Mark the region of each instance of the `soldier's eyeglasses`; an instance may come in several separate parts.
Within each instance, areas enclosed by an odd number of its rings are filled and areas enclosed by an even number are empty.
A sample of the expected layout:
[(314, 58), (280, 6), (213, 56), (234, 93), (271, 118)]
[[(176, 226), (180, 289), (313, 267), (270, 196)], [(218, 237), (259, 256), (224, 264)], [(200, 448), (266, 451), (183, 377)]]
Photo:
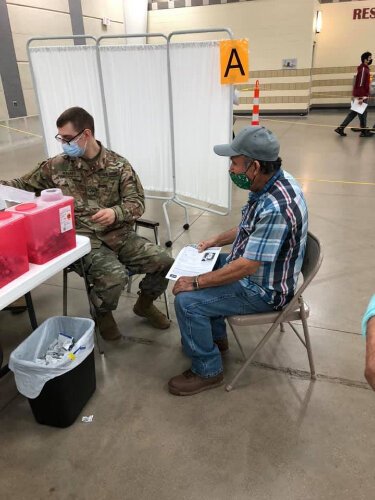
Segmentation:
[(61, 143), (70, 145), (70, 143), (75, 141), (83, 133), (85, 129), (83, 129), (76, 135), (70, 139), (68, 140), (62, 137), (61, 135), (57, 134), (55, 137), (56, 140)]

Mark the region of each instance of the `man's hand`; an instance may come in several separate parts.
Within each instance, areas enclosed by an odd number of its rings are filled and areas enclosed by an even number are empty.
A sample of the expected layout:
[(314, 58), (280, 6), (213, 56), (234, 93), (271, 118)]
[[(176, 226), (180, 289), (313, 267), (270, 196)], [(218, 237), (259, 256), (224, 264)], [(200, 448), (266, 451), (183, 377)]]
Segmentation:
[(180, 277), (176, 282), (173, 288), (172, 292), (175, 296), (176, 295), (181, 292), (186, 291), (192, 291), (194, 290), (193, 283), (195, 278), (193, 277)]
[(95, 222), (99, 224), (104, 226), (108, 226), (114, 223), (116, 219), (116, 215), (114, 210), (111, 208), (108, 208), (104, 209), (100, 209), (97, 213), (93, 215), (91, 219)]
[(200, 241), (197, 245), (197, 249), (199, 253), (200, 253), (207, 249), (208, 248), (216, 246), (216, 240), (215, 238), (211, 238), (209, 239)]

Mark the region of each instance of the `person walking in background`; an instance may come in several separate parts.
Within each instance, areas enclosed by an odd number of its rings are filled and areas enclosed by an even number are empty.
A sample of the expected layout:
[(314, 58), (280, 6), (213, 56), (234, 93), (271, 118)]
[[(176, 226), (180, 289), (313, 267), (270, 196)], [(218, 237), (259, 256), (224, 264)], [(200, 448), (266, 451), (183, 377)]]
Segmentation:
[[(361, 59), (362, 63), (358, 67), (352, 93), (354, 99), (357, 99), (359, 105), (366, 103), (370, 93), (370, 72), (369, 67), (372, 63), (372, 55), (369, 51), (362, 54)], [(341, 136), (345, 136), (347, 135), (344, 131), (345, 127), (358, 115), (360, 122), (360, 126), (362, 131), (360, 135), (362, 137), (369, 137), (373, 135), (367, 128), (367, 106), (363, 113), (352, 110), (350, 111), (345, 119), (340, 126), (335, 129), (335, 132)]]

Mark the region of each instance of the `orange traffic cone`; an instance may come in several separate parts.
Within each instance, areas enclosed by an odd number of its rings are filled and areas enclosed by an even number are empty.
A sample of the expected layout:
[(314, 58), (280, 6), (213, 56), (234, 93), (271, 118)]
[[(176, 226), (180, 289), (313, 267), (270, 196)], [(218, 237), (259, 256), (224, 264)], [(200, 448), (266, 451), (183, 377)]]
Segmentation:
[(259, 80), (257, 80), (255, 85), (254, 92), (253, 105), (252, 120), (251, 125), (259, 125), (259, 95), (260, 91), (259, 86)]

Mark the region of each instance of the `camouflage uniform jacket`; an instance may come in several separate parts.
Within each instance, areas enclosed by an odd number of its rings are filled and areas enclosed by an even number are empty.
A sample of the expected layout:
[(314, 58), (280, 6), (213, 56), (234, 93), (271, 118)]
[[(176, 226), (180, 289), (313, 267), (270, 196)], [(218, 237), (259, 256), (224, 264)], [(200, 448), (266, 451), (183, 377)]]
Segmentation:
[[(49, 188), (60, 188), (64, 195), (75, 197), (75, 219), (77, 233), (90, 237), (92, 248), (99, 248), (103, 242), (117, 252), (126, 237), (133, 229), (134, 222), (144, 213), (145, 206), (144, 199), (144, 191), (138, 176), (133, 169), (128, 161), (119, 155), (105, 148), (99, 143), (101, 150), (98, 156), (91, 160), (80, 158), (73, 158), (66, 155), (59, 155), (42, 162), (31, 172), (20, 178), (8, 181), (0, 181), (4, 184), (39, 194), (41, 190)], [(93, 222), (90, 218), (101, 208), (111, 208), (115, 211), (116, 219), (112, 225), (106, 227)]]

